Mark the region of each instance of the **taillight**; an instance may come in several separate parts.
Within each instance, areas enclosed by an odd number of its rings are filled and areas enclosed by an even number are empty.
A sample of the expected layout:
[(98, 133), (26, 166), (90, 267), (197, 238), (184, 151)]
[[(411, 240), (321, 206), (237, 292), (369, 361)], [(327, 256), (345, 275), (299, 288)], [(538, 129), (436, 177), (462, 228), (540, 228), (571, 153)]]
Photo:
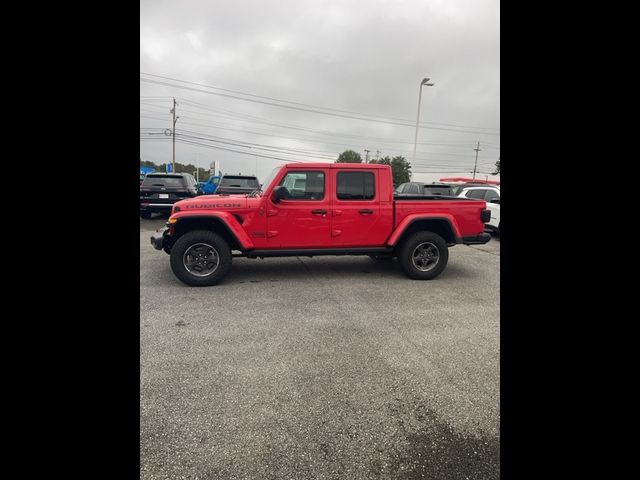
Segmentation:
[(491, 211), (487, 209), (483, 209), (481, 212), (481, 219), (483, 223), (487, 223), (490, 222), (491, 218)]

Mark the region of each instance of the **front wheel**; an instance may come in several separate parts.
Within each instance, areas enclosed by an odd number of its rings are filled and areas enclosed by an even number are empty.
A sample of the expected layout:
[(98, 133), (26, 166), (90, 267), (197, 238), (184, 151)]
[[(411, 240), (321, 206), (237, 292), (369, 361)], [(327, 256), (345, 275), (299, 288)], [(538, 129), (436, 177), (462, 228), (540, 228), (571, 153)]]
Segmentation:
[(443, 238), (432, 232), (417, 232), (405, 240), (400, 247), (398, 257), (403, 270), (409, 278), (424, 280), (430, 280), (436, 277), (443, 271), (447, 264), (448, 260), (448, 248), (446, 243)]
[(152, 215), (153, 214), (149, 211), (140, 211), (140, 217), (143, 219), (150, 219)]
[(214, 232), (203, 230), (198, 230), (186, 233), (177, 240), (171, 249), (170, 258), (170, 263), (173, 273), (183, 282), (191, 286), (209, 286), (217, 284), (228, 272), (231, 266), (232, 256), (229, 246), (223, 238)]

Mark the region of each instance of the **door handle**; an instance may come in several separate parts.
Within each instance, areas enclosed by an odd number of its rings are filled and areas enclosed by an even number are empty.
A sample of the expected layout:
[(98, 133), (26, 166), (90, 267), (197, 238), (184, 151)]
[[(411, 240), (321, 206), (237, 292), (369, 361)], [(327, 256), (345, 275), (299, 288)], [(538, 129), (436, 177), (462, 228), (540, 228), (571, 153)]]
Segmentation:
[(367, 215), (375, 213), (374, 212), (374, 211), (370, 209), (362, 209), (358, 211), (360, 212), (359, 213), (363, 215)]
[(317, 215), (326, 215), (327, 211), (328, 210), (322, 209), (315, 209), (311, 211), (312, 214)]

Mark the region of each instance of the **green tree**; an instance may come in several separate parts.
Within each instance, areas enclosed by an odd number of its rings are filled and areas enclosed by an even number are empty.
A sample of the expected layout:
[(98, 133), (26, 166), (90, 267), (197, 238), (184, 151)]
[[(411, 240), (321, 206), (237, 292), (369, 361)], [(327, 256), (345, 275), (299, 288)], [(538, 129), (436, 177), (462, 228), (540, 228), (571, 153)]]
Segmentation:
[(371, 160), (370, 163), (375, 164), (380, 164), (387, 165), (391, 166), (391, 160), (389, 156), (384, 156), (386, 157), (381, 158), (378, 160)]
[(388, 165), (391, 166), (393, 179), (394, 187), (402, 183), (408, 182), (410, 181), (411, 167), (410, 163), (402, 156), (396, 156), (392, 158), (386, 156), (378, 160), (373, 160), (369, 163)]
[(397, 156), (392, 158), (391, 162), (392, 172), (393, 172), (394, 186), (410, 181), (411, 169), (411, 165), (403, 156)]
[(500, 159), (495, 163), (496, 171), (491, 174), (494, 175), (500, 174)]
[(341, 153), (335, 163), (362, 163), (362, 159), (360, 154), (352, 150), (348, 149)]

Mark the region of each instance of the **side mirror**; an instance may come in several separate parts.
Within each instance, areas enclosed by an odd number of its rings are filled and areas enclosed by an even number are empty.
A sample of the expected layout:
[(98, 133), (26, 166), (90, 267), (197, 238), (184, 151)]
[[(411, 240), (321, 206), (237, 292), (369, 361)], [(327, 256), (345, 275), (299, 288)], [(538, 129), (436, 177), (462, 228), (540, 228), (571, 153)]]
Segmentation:
[(497, 204), (500, 205), (500, 199), (498, 198), (496, 198), (491, 200), (490, 199), (489, 203)]
[(289, 198), (289, 192), (287, 188), (283, 186), (278, 186), (273, 189), (271, 196), (271, 201), (275, 204), (279, 203), (281, 200), (285, 200)]

